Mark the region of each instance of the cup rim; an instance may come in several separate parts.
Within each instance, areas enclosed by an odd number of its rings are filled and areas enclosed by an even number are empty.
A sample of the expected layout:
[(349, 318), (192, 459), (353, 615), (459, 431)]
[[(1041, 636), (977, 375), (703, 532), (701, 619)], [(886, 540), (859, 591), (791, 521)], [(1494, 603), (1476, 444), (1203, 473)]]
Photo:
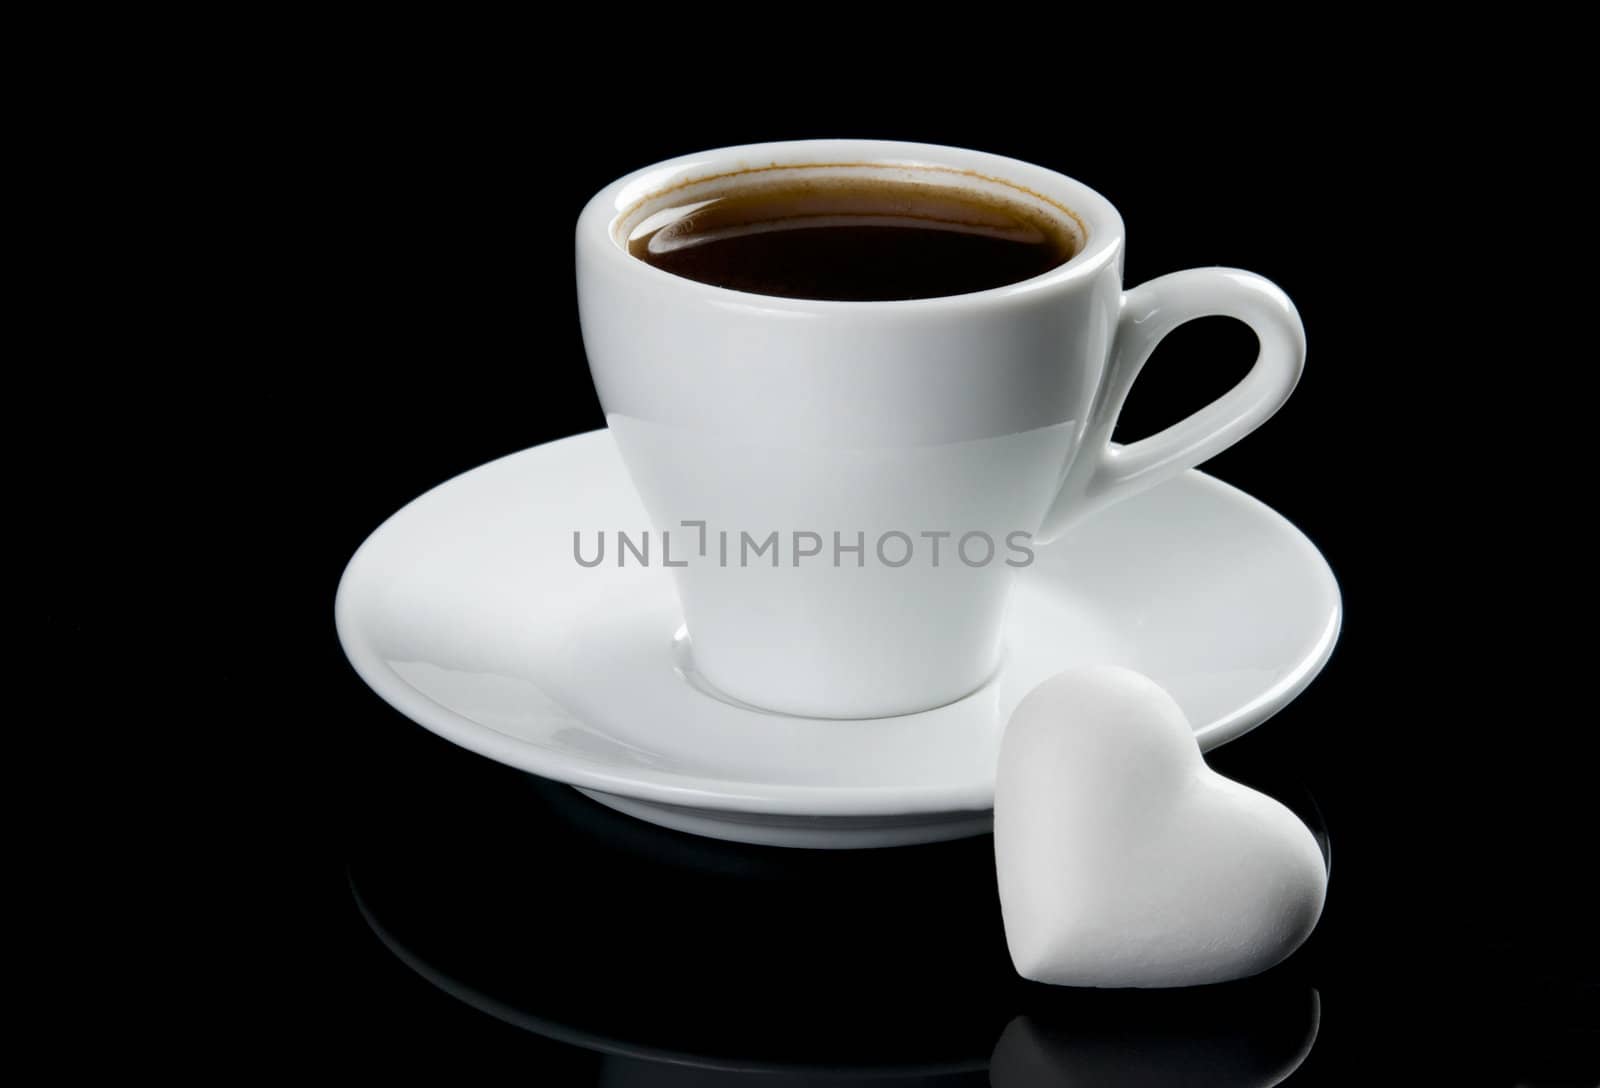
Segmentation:
[[(710, 302), (786, 311), (873, 311), (982, 306), (1026, 298), (1091, 278), (1108, 262), (1120, 257), (1124, 228), (1120, 215), (1108, 200), (1078, 180), (1041, 166), (997, 154), (942, 145), (895, 141), (851, 139), (811, 139), (728, 146), (684, 155), (645, 166), (615, 180), (591, 198), (578, 217), (577, 246), (665, 288), (688, 292)], [(630, 255), (614, 228), (644, 201), (683, 185), (740, 171), (803, 166), (872, 166), (933, 169), (1009, 185), (1055, 206), (1076, 220), (1086, 236), (1082, 248), (1067, 261), (1039, 275), (997, 287), (960, 294), (893, 300), (843, 300), (794, 298), (741, 291), (679, 276)]]

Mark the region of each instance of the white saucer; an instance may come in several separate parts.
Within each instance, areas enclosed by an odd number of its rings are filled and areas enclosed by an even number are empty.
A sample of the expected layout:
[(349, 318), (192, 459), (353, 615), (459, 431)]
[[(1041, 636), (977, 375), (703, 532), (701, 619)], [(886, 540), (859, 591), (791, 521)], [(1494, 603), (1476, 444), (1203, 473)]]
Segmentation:
[(1005, 662), (994, 682), (957, 703), (919, 714), (863, 722), (790, 718), (727, 702), (697, 683), (668, 571), (657, 567), (580, 567), (573, 558), (573, 532), (642, 532), (649, 524), (606, 431), (597, 431), (529, 449), (472, 470), (422, 495), (381, 525), (352, 557), (339, 587), (335, 616), (340, 640), (355, 670), (388, 703), (429, 730), (488, 758), (575, 786), (602, 804), (667, 827), (730, 840), (782, 846), (849, 848), (924, 843), (988, 831), (997, 743), (1010, 710), (1033, 685), (1072, 663), (1109, 662), (1136, 668), (1164, 685), (1184, 708), (1207, 750), (1247, 732), (1291, 701), (1327, 662), (1339, 630), (1340, 596), (1333, 575), (1315, 547), (1283, 517), (1238, 490), (1195, 471), (1112, 507), (1045, 548), (1020, 575), (1007, 622)]

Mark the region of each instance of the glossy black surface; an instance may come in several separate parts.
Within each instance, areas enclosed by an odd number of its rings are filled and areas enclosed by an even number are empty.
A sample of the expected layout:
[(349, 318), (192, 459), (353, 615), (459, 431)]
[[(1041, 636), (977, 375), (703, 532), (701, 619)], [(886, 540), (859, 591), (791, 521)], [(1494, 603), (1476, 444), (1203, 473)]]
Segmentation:
[[(341, 881), (330, 872), (323, 908), (342, 919), (338, 954), (353, 1045), (437, 1055), (461, 1047), (589, 1084), (1275, 1084), (1348, 1084), (1381, 1075), (1430, 1076), (1462, 1084), (1583, 1083), (1594, 1063), (1593, 959), (1583, 959), (1582, 912), (1551, 903), (1501, 915), (1524, 929), (1478, 930), (1490, 891), (1481, 875), (1434, 883), (1433, 866), (1458, 855), (1459, 842), (1442, 841), (1437, 859), (1396, 854), (1406, 835), (1360, 814), (1376, 797), (1346, 788), (1327, 806), (1285, 767), (1301, 759), (1316, 721), (1297, 704), (1261, 732), (1211, 754), (1212, 766), (1283, 799), (1317, 831), (1333, 861), (1327, 914), (1311, 941), (1286, 963), (1258, 978), (1219, 987), (1149, 993), (1058, 990), (1017, 979), (1003, 949), (989, 838), (891, 851), (783, 851), (698, 840), (630, 820), (562, 788), (484, 763), (402, 724), (387, 721), (356, 769)], [(1350, 772), (1299, 768), (1329, 793)], [(1441, 811), (1429, 825), (1445, 836), (1472, 826)]]
[[(617, 1084), (863, 1084), (1267, 1084), (1297, 1062), (1290, 1085), (1600, 1083), (1594, 844), (1600, 839), (1583, 585), (1552, 547), (1578, 530), (1526, 495), (1549, 466), (1526, 447), (1538, 416), (1534, 358), (1500, 354), (1484, 332), (1493, 319), (1546, 313), (1511, 282), (1545, 283), (1539, 265), (1475, 244), (1465, 264), (1436, 242), (1461, 235), (1460, 180), (1440, 167), (1442, 95), (1360, 107), (1295, 69), (1247, 93), (1178, 80), (1148, 109), (1119, 99), (1125, 84), (1157, 80), (1139, 67), (1085, 95), (890, 81), (729, 102), (721, 76), (671, 98), (643, 85), (612, 107), (519, 58), (452, 66), (423, 49), (382, 74), (333, 78), (308, 103), (287, 100), (288, 68), (243, 131), (262, 135), (218, 181), (238, 263), (271, 265), (258, 283), (220, 275), (182, 307), (226, 318), (199, 346), (204, 365), (177, 455), (159, 474), (199, 516), (187, 534), (150, 515), (107, 522), (63, 545), (78, 571), (97, 565), (156, 591), (157, 606), (114, 611), (114, 633), (100, 633), (105, 600), (70, 601), (52, 620), (71, 670), (52, 690), (74, 709), (85, 690), (107, 694), (112, 709), (66, 716), (61, 732), (76, 737), (163, 744), (155, 774), (111, 766), (138, 794), (59, 855), (94, 879), (80, 928), (140, 954), (122, 999), (63, 963), (74, 996), (49, 1006), (118, 1058), (80, 1025), (139, 1018), (141, 1068), (200, 1062), (213, 1083), (268, 1070), (371, 1082), (418, 1075), (446, 1083)], [(332, 596), (345, 561), (375, 525), (422, 490), (490, 458), (603, 424), (583, 362), (572, 288), (571, 224), (587, 196), (624, 171), (699, 147), (830, 134), (926, 140), (1014, 155), (1076, 175), (1115, 202), (1128, 224), (1127, 282), (1201, 264), (1241, 265), (1277, 281), (1300, 305), (1311, 346), (1305, 378), (1284, 411), (1207, 469), (1284, 512), (1325, 552), (1345, 592), (1345, 631), (1327, 671), (1283, 714), (1214, 755), (1216, 765), (1297, 805), (1312, 797), (1335, 854), (1324, 920), (1301, 952), (1260, 979), (1202, 991), (1140, 994), (1057, 991), (1018, 980), (1004, 953), (988, 839), (903, 850), (833, 854), (736, 847), (653, 829), (448, 745), (385, 707), (346, 667), (332, 631)], [(1244, 373), (1253, 344), (1239, 326), (1209, 320), (1179, 330), (1159, 349), (1132, 396), (1118, 438), (1136, 438), (1195, 409)], [(58, 514), (135, 486), (118, 472), (126, 445), (109, 444), (91, 473), (53, 491)], [(78, 668), (112, 649), (150, 652), (155, 662), (125, 687)], [(135, 533), (158, 540), (181, 569), (167, 577), (109, 547)], [(151, 633), (179, 589), (196, 601), (173, 636)], [(82, 862), (81, 844), (112, 841), (116, 871)], [(161, 811), (161, 830), (134, 834), (125, 819)], [(64, 370), (62, 399), (83, 401), (83, 380)], [(229, 187), (237, 176), (261, 188), (243, 205)]]
[[(348, 869), (351, 902), (378, 942), (421, 980), (486, 1015), (540, 1038), (593, 1054), (610, 1074), (619, 1064), (668, 1084), (674, 1069), (694, 1068), (710, 1083), (745, 1083), (735, 1074), (805, 1077), (804, 1083), (971, 1083), (994, 1063), (997, 1084), (1030, 1084), (1042, 1068), (1100, 1083), (1146, 1083), (1211, 1071), (1205, 1083), (1274, 1083), (1299, 1063), (1317, 1035), (1320, 999), (1301, 971), (1285, 970), (1244, 984), (1162, 994), (1073, 992), (1024, 983), (1009, 970), (998, 918), (990, 838), (888, 851), (781, 851), (694, 840), (623, 817), (559, 786), (528, 780), (478, 790), (448, 806), (416, 807), (408, 796), (373, 791), (373, 810), (356, 816)], [(1280, 791), (1328, 845), (1314, 801), (1301, 788), (1280, 782)]]

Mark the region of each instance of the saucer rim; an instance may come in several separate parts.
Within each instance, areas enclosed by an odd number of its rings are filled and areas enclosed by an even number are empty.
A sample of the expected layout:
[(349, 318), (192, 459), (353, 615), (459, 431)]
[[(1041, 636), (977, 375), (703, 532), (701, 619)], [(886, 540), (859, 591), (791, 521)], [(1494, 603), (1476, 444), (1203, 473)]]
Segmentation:
[[(456, 474), (406, 502), (369, 533), (344, 567), (335, 596), (335, 629), (342, 649), (353, 670), (385, 703), (416, 724), (465, 749), (508, 766), (572, 786), (639, 800), (684, 807), (761, 814), (807, 816), (881, 816), (989, 811), (993, 806), (993, 781), (975, 786), (933, 785), (830, 785), (751, 782), (747, 780), (700, 777), (639, 766), (619, 774), (612, 765), (581, 754), (544, 748), (466, 718), (436, 702), (398, 676), (360, 636), (352, 587), (365, 555), (411, 507), (468, 476), (508, 460), (567, 443), (599, 440), (610, 431), (600, 428), (514, 451)], [(1343, 625), (1343, 600), (1337, 579), (1322, 552), (1287, 517), (1240, 489), (1193, 468), (1150, 490), (1154, 494), (1181, 482), (1209, 489), (1219, 499), (1276, 521), (1305, 556), (1307, 573), (1323, 580), (1332, 600), (1331, 614), (1314, 647), (1289, 674), (1256, 698), (1194, 733), (1203, 752), (1243, 736), (1284, 708), (1309, 686), (1331, 657)]]

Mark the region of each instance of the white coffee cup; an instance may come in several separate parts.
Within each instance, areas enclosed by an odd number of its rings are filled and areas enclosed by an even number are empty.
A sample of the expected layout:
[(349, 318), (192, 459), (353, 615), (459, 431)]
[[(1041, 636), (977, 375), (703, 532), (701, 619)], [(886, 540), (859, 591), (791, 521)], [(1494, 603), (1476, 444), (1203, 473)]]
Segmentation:
[[(1009, 589), (1035, 547), (1059, 536), (1072, 521), (1177, 474), (1234, 443), (1269, 417), (1288, 397), (1304, 365), (1304, 330), (1292, 303), (1276, 285), (1250, 273), (1217, 267), (1173, 273), (1123, 291), (1123, 222), (1113, 206), (1085, 185), (1040, 166), (971, 150), (898, 142), (817, 140), (732, 147), (674, 159), (630, 174), (601, 190), (580, 213), (576, 243), (580, 317), (590, 368), (606, 418), (658, 537), (651, 561), (671, 564), (698, 673), (732, 699), (783, 713), (830, 718), (878, 717), (919, 711), (960, 699), (984, 685), (1002, 664), (1001, 631)], [(969, 294), (898, 301), (827, 301), (750, 294), (674, 275), (629, 254), (628, 238), (651, 214), (750, 183), (813, 176), (876, 178), (952, 185), (1046, 211), (1079, 241), (1072, 259), (1035, 278)], [(1178, 324), (1207, 315), (1231, 315), (1253, 328), (1261, 344), (1254, 367), (1232, 390), (1186, 419), (1144, 440), (1113, 449), (1108, 440), (1128, 391), (1155, 345)]]

